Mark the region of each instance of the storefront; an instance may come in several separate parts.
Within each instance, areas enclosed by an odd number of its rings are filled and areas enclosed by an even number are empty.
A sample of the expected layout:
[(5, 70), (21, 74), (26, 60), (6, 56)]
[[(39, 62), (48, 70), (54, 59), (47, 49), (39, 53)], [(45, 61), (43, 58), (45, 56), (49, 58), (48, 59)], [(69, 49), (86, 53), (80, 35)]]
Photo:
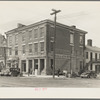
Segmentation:
[(19, 58), (17, 57), (13, 58), (9, 58), (7, 61), (7, 67), (10, 68), (18, 68), (19, 66)]

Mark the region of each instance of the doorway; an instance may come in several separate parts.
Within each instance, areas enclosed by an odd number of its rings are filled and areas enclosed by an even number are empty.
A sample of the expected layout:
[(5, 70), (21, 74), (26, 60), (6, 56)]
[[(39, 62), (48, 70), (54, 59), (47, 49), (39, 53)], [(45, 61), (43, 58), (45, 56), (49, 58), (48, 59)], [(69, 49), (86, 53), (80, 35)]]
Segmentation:
[(29, 74), (32, 74), (32, 60), (29, 60), (29, 66), (28, 70)]
[(38, 73), (38, 59), (34, 59), (34, 67), (35, 75), (39, 74)]
[(22, 71), (22, 72), (26, 72), (26, 60), (22, 60), (22, 64), (21, 62), (22, 68), (21, 67)]
[(40, 59), (40, 75), (43, 70), (44, 68), (44, 59)]

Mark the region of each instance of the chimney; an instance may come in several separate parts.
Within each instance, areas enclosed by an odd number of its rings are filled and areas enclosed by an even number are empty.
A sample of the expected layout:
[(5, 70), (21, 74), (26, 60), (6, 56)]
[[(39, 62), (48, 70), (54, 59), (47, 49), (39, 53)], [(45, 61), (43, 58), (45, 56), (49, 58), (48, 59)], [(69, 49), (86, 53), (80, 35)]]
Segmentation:
[(19, 28), (24, 27), (22, 26), (26, 26), (20, 23), (18, 23), (17, 26)]
[(73, 28), (76, 28), (76, 26), (74, 25), (70, 26)]
[(90, 46), (92, 46), (92, 39), (88, 39), (87, 41), (87, 45)]

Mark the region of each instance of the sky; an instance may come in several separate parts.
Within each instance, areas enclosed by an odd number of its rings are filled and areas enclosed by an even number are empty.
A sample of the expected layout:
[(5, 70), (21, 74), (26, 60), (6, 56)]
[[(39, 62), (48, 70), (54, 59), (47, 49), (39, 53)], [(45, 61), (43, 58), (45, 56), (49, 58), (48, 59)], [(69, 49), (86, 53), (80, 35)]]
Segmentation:
[(88, 32), (86, 35), (86, 42), (88, 38), (93, 40), (93, 45), (99, 47), (100, 47), (100, 2), (98, 1), (0, 1), (0, 34), (4, 34), (4, 32), (6, 32), (17, 27), (17, 23), (21, 23), (27, 25), (32, 24), (39, 21), (43, 20), (48, 19), (54, 20), (54, 16), (49, 14), (52, 13), (52, 9), (60, 10), (62, 11), (57, 14), (57, 22), (59, 22), (63, 24), (71, 26), (74, 25), (78, 28), (80, 29)]

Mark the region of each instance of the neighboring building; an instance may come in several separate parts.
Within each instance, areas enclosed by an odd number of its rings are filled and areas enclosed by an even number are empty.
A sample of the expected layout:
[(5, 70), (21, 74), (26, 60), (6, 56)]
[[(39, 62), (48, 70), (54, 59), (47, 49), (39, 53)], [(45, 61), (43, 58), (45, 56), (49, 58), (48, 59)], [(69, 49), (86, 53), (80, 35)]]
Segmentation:
[(85, 70), (92, 70), (98, 72), (96, 73), (100, 73), (100, 48), (96, 47), (97, 46), (92, 46), (92, 41), (90, 38), (87, 42), (87, 45), (85, 51)]
[[(7, 62), (9, 67), (19, 67), (21, 70), (21, 72), (26, 73), (35, 74), (48, 75), (52, 74), (53, 56), (53, 44), (54, 26), (54, 22), (50, 20), (44, 20), (27, 26), (19, 24), (18, 23), (18, 28), (6, 32), (8, 47), (9, 47), (8, 54), (8, 58), (9, 58)], [(55, 67), (56, 71), (59, 67), (61, 71), (62, 70), (66, 70), (69, 72), (79, 72), (83, 67), (84, 58), (85, 40), (85, 34), (88, 33), (84, 31), (76, 28), (75, 26), (70, 26), (64, 25), (60, 23), (57, 23), (56, 30), (56, 47), (55, 52), (56, 58), (56, 65)]]
[(0, 34), (0, 71), (3, 67), (4, 69), (5, 63), (5, 57), (6, 47), (5, 49), (6, 45), (6, 40), (5, 36)]

